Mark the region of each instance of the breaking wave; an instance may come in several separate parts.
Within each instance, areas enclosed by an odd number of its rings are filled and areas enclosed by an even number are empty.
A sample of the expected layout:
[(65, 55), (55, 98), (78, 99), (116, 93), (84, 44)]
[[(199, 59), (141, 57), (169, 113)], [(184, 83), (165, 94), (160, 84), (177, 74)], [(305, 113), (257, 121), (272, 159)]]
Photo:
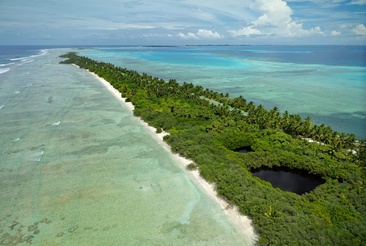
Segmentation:
[(53, 123), (50, 125), (57, 126), (62, 122), (60, 121)]
[(4, 69), (0, 69), (0, 74), (7, 72), (11, 69), (10, 68), (6, 68)]
[(11, 63), (0, 64), (0, 67), (4, 67), (13, 65), (16, 63), (14, 62), (9, 62)]
[(3, 66), (9, 66), (13, 65), (18, 66), (22, 65), (26, 63), (33, 62), (34, 60), (34, 58), (42, 56), (47, 54), (49, 52), (46, 50), (40, 50), (38, 54), (34, 55), (32, 55), (24, 57), (18, 57), (9, 59), (7, 60), (11, 62), (6, 64), (0, 64)]

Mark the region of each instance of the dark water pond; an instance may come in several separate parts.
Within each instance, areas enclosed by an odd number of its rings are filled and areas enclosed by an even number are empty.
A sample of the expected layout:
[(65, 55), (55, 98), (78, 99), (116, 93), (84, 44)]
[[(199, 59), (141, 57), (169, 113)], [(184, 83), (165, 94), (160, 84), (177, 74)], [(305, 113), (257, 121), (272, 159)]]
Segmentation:
[(253, 175), (271, 183), (273, 187), (283, 189), (281, 190), (293, 192), (300, 195), (311, 191), (317, 187), (325, 182), (323, 179), (318, 176), (309, 174), (305, 171), (296, 169), (292, 169), (281, 167), (276, 167), (272, 168), (263, 168), (251, 170)]
[(246, 146), (248, 147), (241, 147), (233, 150), (233, 151), (241, 153), (245, 153), (252, 152), (253, 151), (250, 146)]

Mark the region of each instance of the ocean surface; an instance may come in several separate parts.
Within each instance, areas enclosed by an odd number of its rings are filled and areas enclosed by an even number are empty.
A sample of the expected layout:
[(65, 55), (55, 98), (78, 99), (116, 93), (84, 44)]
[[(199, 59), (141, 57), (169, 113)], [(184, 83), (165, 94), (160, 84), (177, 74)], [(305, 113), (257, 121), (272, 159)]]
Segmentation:
[(44, 49), (48, 47), (0, 47), (0, 212), (0, 244), (7, 245), (118, 245), (252, 245), (253, 241), (247, 234), (243, 234), (228, 218), (223, 209), (190, 177), (190, 173), (178, 165), (169, 152), (152, 137), (151, 132), (136, 119), (124, 104), (115, 99), (107, 89), (91, 73), (71, 65), (60, 65), (58, 56), (65, 53), (71, 49)]
[(241, 95), (249, 101), (253, 101), (257, 105), (262, 104), (267, 110), (277, 106), (281, 112), (287, 110), (292, 114), (299, 114), (303, 117), (311, 116), (315, 124), (325, 124), (340, 132), (353, 133), (359, 138), (366, 140), (366, 46), (184, 46), (180, 47), (99, 47), (80, 50), (80, 54), (88, 57), (149, 74), (166, 80), (175, 79), (181, 83), (188, 82), (223, 93), (229, 93), (231, 97), (237, 97)]

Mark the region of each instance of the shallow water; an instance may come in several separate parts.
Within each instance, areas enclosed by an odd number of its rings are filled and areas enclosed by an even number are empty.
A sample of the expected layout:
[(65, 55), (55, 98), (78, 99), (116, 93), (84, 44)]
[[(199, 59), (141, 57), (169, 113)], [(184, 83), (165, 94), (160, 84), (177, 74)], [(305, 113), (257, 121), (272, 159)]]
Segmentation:
[(67, 51), (53, 50), (42, 56), (33, 58), (34, 61), (13, 68), (0, 76), (0, 237), (4, 246), (29, 242), (36, 245), (252, 245), (252, 239), (242, 233), (230, 222), (223, 209), (203, 192), (189, 177), (185, 170), (178, 166), (166, 149), (157, 143), (151, 136), (149, 130), (142, 126), (127, 108), (113, 97), (102, 84), (89, 73), (72, 65), (60, 65), (57, 56)]
[(166, 79), (176, 79), (180, 82), (191, 82), (219, 92), (229, 93), (231, 97), (237, 97), (241, 95), (249, 101), (253, 101), (257, 105), (262, 104), (265, 108), (270, 109), (276, 106), (283, 112), (287, 110), (292, 114), (299, 114), (304, 117), (311, 116), (316, 124), (324, 123), (341, 132), (354, 133), (357, 137), (366, 139), (366, 101), (365, 97), (366, 89), (366, 46), (218, 46), (214, 47), (207, 46), (203, 47), (133, 47), (84, 49), (80, 53), (93, 59), (101, 60)]

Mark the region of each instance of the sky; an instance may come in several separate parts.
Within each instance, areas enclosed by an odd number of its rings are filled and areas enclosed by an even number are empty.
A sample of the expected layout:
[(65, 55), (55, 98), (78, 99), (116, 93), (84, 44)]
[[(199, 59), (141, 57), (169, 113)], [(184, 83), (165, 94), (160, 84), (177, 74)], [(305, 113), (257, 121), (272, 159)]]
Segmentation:
[(366, 45), (366, 0), (213, 0), (31, 0), (0, 0), (0, 45), (15, 44), (46, 45), (173, 45), (196, 44), (265, 44), (274, 45), (279, 44), (294, 45), (313, 44), (311, 45), (324, 44), (338, 45), (347, 44), (361, 44)]

